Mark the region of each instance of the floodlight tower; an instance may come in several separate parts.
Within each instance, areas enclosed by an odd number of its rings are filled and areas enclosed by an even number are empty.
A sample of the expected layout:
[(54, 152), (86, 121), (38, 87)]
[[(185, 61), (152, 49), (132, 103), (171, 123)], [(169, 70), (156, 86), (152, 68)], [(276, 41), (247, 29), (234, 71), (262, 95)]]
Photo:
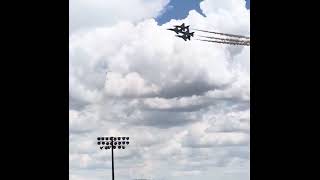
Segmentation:
[(129, 137), (97, 137), (97, 145), (99, 145), (101, 150), (105, 149), (106, 150), (111, 149), (112, 161), (112, 180), (114, 180), (114, 161), (113, 150), (117, 148), (118, 146), (118, 149), (125, 149), (125, 146), (129, 144)]

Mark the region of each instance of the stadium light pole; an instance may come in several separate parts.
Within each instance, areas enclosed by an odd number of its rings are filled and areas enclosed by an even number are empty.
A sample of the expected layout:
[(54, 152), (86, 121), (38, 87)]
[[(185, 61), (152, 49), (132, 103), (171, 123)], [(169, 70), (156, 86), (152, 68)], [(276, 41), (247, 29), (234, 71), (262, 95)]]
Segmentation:
[(100, 147), (100, 150), (104, 150), (103, 149), (107, 150), (111, 148), (112, 164), (112, 180), (114, 180), (114, 152), (113, 152), (118, 146), (118, 149), (125, 149), (125, 146), (128, 145), (129, 145), (129, 137), (97, 137), (97, 145), (101, 146)]
[(113, 149), (114, 149), (113, 146), (113, 137), (111, 140), (112, 148), (111, 146), (112, 158), (112, 180), (114, 180), (114, 162)]

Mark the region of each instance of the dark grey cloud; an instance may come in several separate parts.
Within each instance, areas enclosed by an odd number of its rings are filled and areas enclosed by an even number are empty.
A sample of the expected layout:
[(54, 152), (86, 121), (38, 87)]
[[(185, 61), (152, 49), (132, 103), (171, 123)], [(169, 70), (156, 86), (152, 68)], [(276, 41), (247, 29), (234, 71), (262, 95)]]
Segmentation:
[(162, 89), (159, 95), (159, 97), (169, 98), (190, 97), (188, 96), (199, 95), (203, 95), (207, 92), (213, 90), (220, 89), (224, 89), (230, 84), (218, 84), (212, 85), (202, 79), (204, 77), (200, 77), (201, 75), (199, 75), (199, 77), (194, 79), (196, 80), (190, 83), (179, 83), (165, 87)]
[(169, 111), (145, 111), (144, 114), (143, 118), (136, 121), (135, 121), (133, 125), (136, 125), (151, 126), (163, 129), (165, 129), (178, 126), (184, 126), (195, 121), (196, 121), (196, 119), (192, 119), (188, 113), (175, 112)]

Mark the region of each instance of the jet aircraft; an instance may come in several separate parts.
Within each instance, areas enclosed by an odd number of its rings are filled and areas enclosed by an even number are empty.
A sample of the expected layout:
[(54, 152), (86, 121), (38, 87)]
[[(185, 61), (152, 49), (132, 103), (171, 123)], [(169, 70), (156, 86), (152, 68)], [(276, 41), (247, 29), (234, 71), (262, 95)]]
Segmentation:
[(184, 22), (183, 24), (179, 26), (177, 25), (173, 26), (176, 27), (180, 28), (182, 31), (187, 31), (188, 30), (189, 32), (189, 26), (185, 26)]
[(182, 34), (184, 35), (176, 35), (176, 36), (181, 38), (185, 40), (185, 41), (190, 40), (190, 35), (186, 34)]
[[(169, 30), (173, 31), (177, 34), (176, 36), (181, 38), (185, 40), (185, 41), (190, 40), (192, 39), (190, 38), (194, 36), (194, 32), (192, 32), (190, 33), (189, 29), (189, 25), (187, 26), (186, 27), (184, 23), (183, 23), (179, 26), (180, 25), (175, 25), (174, 28), (166, 29)], [(183, 35), (179, 35), (180, 33)]]
[(166, 29), (169, 30), (174, 31), (176, 34), (183, 33), (181, 28), (177, 27), (173, 28)]
[(176, 28), (170, 28), (166, 30), (170, 30), (176, 32), (176, 34), (183, 33), (189, 31), (189, 26), (185, 26), (184, 22), (183, 24), (179, 26), (180, 25), (175, 25), (174, 27)]
[(187, 34), (188, 36), (192, 36), (193, 37), (194, 36), (194, 32), (191, 32), (191, 34), (188, 28), (183, 34)]

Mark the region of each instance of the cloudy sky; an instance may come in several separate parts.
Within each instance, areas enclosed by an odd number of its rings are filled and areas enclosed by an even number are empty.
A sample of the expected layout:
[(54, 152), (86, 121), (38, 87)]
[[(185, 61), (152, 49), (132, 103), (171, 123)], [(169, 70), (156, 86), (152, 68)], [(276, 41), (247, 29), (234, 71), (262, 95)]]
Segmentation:
[(111, 151), (101, 151), (96, 144), (96, 136), (130, 136), (131, 140), (126, 150), (115, 150), (115, 179), (122, 180), (141, 178), (152, 178), (156, 180), (210, 180), (214, 179), (225, 180), (249, 180), (250, 158), (249, 154), (250, 136), (250, 48), (211, 43), (192, 40), (187, 42), (175, 37), (173, 32), (167, 31), (166, 28), (184, 22), (192, 28), (211, 30), (250, 36), (250, 10), (247, 9), (245, 0), (205, 0), (190, 10), (186, 11), (185, 15), (176, 13), (176, 17), (172, 14), (179, 5), (165, 0), (69, 0), (70, 7), (69, 55), (69, 162), (70, 180), (100, 180), (111, 179)]

